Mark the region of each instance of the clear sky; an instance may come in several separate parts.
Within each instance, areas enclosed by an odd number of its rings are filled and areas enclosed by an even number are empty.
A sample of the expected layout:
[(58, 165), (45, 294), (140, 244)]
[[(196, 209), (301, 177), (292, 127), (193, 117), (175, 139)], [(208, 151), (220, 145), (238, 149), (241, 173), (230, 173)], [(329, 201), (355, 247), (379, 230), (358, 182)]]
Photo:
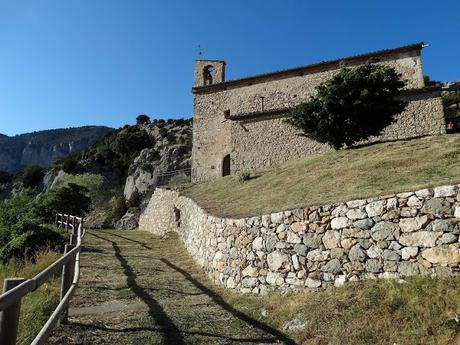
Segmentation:
[(0, 0), (0, 133), (11, 135), (35, 130), (96, 124), (117, 127), (133, 122), (137, 114), (144, 113), (154, 118), (190, 117), (192, 112), (192, 98), (193, 60), (197, 57), (198, 45), (203, 48), (203, 58), (222, 59), (227, 62), (227, 79), (234, 78), (423, 41), (431, 45), (423, 51), (424, 73), (440, 81), (460, 79), (460, 0), (431, 1), (425, 0), (334, 0), (309, 1), (293, 0), (215, 0), (211, 1), (189, 0), (178, 1), (170, 0)]

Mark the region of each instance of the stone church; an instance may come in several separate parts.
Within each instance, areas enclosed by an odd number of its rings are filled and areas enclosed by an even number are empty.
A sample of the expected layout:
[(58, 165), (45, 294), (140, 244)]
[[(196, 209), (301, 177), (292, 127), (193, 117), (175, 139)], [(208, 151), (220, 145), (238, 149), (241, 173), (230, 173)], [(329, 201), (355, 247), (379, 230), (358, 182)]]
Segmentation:
[(353, 67), (364, 63), (370, 59), (394, 66), (407, 84), (402, 96), (408, 103), (406, 110), (397, 116), (396, 121), (385, 129), (380, 137), (369, 140), (394, 140), (427, 135), (446, 133), (445, 122), (439, 88), (425, 87), (422, 69), (421, 53), (423, 42), (392, 49), (388, 49), (364, 54), (231, 80), (225, 80), (225, 62), (218, 60), (196, 60), (194, 68), (194, 85), (192, 91), (194, 96), (193, 127), (192, 181), (204, 181), (246, 170), (277, 164), (330, 150), (329, 146), (298, 135), (298, 130), (284, 122), (290, 108), (306, 100), (313, 95), (317, 86), (338, 72), (342, 64)]

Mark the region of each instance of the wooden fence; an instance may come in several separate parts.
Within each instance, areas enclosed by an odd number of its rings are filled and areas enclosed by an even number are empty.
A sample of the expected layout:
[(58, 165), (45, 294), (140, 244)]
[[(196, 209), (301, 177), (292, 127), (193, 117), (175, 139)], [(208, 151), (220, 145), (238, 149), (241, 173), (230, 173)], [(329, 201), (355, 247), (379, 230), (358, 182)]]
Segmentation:
[(55, 276), (58, 271), (62, 269), (60, 302), (43, 327), (33, 341), (31, 345), (45, 344), (53, 329), (62, 315), (61, 322), (67, 322), (68, 308), (68, 304), (78, 285), (80, 272), (80, 255), (82, 244), (82, 239), (85, 233), (83, 226), (83, 218), (62, 214), (57, 214), (55, 221), (58, 226), (64, 228), (70, 232), (70, 243), (65, 245), (64, 255), (44, 270), (31, 279), (17, 278), (11, 278), (5, 279), (4, 286), (4, 292), (0, 297), (0, 345), (15, 345), (16, 343), (20, 312), (21, 299), (27, 294), (36, 290), (47, 281)]

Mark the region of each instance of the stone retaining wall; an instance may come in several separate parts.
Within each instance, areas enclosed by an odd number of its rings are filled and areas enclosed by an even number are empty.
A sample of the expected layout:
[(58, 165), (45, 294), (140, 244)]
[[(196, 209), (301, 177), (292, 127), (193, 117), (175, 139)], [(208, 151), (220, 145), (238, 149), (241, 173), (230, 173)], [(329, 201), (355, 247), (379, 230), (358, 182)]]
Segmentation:
[(217, 284), (243, 292), (263, 293), (275, 288), (340, 286), (347, 281), (381, 278), (397, 278), (420, 274), (436, 274), (441, 267), (451, 272), (459, 271), (460, 256), (459, 249), (460, 185), (451, 185), (375, 198), (311, 207), (240, 219), (219, 218), (209, 215), (192, 200), (174, 191), (162, 189), (156, 190), (147, 208), (140, 218), (140, 228), (160, 235), (170, 231), (178, 232), (187, 250)]

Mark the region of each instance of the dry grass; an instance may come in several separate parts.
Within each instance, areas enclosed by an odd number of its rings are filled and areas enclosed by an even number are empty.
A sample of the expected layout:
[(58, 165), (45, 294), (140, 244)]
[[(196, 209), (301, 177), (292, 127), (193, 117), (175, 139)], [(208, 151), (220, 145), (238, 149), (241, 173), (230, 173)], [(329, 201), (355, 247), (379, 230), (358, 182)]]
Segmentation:
[(309, 157), (279, 166), (252, 172), (252, 179), (244, 182), (239, 181), (238, 176), (230, 176), (206, 183), (197, 184), (187, 187), (183, 193), (192, 198), (201, 206), (217, 216), (240, 217), (262, 214), (312, 205), (335, 202), (405, 191), (460, 181), (460, 134), (453, 134), (378, 144), (365, 147), (337, 151)]
[[(370, 344), (374, 345), (395, 344), (426, 344), (439, 345), (456, 344), (455, 339), (460, 337), (460, 322), (455, 321), (456, 315), (460, 315), (460, 278), (448, 276), (434, 279), (426, 276), (409, 278), (405, 283), (399, 283), (393, 280), (383, 281), (368, 281), (348, 284), (340, 288), (331, 288), (319, 291), (303, 291), (296, 295), (282, 295), (277, 293), (262, 297), (245, 297), (229, 294), (228, 301), (240, 309), (270, 323), (274, 327), (282, 329), (285, 322), (297, 316), (305, 322), (305, 328), (288, 333), (298, 344), (311, 345), (327, 344), (331, 345), (348, 344)], [(264, 318), (261, 314), (262, 309), (266, 310), (268, 315)]]
[[(35, 291), (25, 296), (22, 300), (17, 345), (23, 345), (30, 344), (36, 335), (43, 326), (50, 315), (58, 303), (59, 299), (60, 280), (57, 278), (51, 280), (43, 285)], [(54, 252), (38, 253), (35, 263), (27, 262), (11, 261), (9, 264), (0, 266), (0, 281), (2, 285), (5, 278), (12, 277), (16, 277), (31, 278), (43, 270), (55, 261), (60, 255)]]

